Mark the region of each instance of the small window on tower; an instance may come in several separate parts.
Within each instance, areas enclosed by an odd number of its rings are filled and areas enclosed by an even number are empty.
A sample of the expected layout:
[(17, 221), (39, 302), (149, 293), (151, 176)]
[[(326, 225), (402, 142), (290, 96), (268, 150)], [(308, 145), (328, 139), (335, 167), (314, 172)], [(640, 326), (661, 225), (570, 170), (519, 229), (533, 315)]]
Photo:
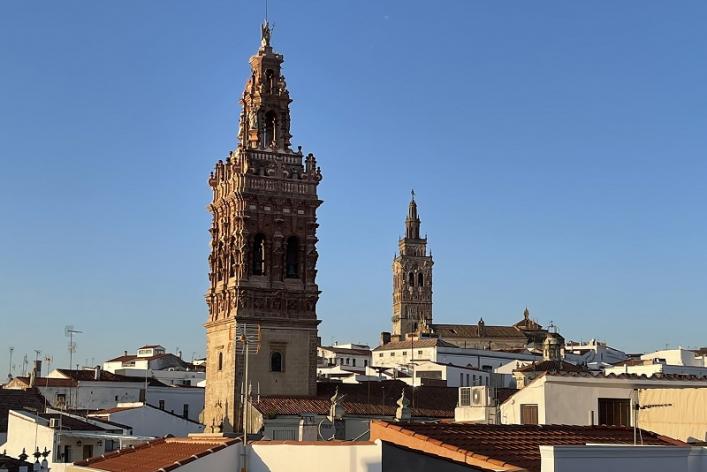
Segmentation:
[(419, 273), (418, 276), (418, 286), (421, 287), (424, 285), (424, 277), (422, 273)]
[(253, 275), (265, 275), (265, 236), (262, 234), (257, 234), (254, 239), (253, 248)]
[(265, 127), (264, 131), (263, 144), (266, 146), (272, 146), (275, 142), (276, 137), (277, 121), (277, 117), (275, 112), (271, 111), (266, 113), (265, 120)]
[(282, 372), (283, 370), (283, 358), (282, 353), (276, 351), (271, 354), (271, 371), (274, 372)]
[(285, 274), (287, 278), (298, 278), (298, 237), (292, 236), (288, 238), (286, 246), (286, 274)]
[(414, 274), (413, 272), (410, 272), (408, 276), (408, 279), (409, 285), (414, 287), (415, 283), (415, 279)]
[(224, 353), (220, 352), (218, 354), (218, 370), (221, 371), (223, 367), (223, 354)]

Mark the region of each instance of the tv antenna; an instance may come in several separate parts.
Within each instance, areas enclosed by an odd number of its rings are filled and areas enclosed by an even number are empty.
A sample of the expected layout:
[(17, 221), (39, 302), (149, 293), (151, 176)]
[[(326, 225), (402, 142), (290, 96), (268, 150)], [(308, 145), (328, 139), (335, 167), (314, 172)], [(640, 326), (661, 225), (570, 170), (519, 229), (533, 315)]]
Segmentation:
[(8, 380), (11, 380), (12, 378), (12, 372), (13, 368), (12, 361), (14, 351), (14, 347), (10, 346), (12, 347), (9, 347), (9, 363)]
[(69, 338), (68, 348), (69, 356), (69, 370), (71, 370), (73, 363), (73, 355), (76, 350), (76, 344), (73, 340), (74, 334), (82, 333), (82, 331), (76, 330), (73, 325), (65, 325), (65, 337)]

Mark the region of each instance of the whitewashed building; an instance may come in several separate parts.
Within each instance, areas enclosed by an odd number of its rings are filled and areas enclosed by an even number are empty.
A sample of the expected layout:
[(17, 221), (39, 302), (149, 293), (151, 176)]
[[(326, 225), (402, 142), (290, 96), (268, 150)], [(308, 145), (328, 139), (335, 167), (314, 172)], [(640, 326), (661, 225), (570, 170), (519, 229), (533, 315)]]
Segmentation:
[(364, 372), (371, 362), (371, 350), (369, 346), (358, 344), (339, 344), (331, 346), (320, 346), (317, 348), (318, 366), (322, 368), (338, 366), (349, 371)]
[(8, 417), (8, 429), (7, 440), (3, 447), (10, 456), (18, 456), (24, 450), (32, 452), (38, 448), (41, 452), (45, 449), (51, 453), (46, 457), (51, 470), (55, 472), (63, 471), (67, 464), (97, 456), (134, 444), (145, 442), (151, 438), (133, 436), (129, 429), (122, 426), (95, 420), (91, 420), (75, 415), (51, 411), (47, 413), (11, 410)]
[(500, 421), (504, 424), (552, 424), (575, 425), (617, 425), (630, 426), (634, 424), (631, 406), (636, 402), (639, 389), (662, 388), (691, 388), (707, 386), (707, 379), (699, 380), (681, 377), (656, 375), (650, 378), (633, 375), (603, 375), (586, 372), (574, 373), (545, 373), (511, 396), (500, 405)]
[(421, 338), (384, 344), (374, 349), (371, 363), (374, 368), (387, 368), (412, 369), (413, 365), (425, 361), (462, 367), (467, 367), (491, 373), (513, 361), (530, 362), (539, 360), (543, 357), (527, 352), (512, 352), (478, 349), (462, 348), (438, 338)]
[(167, 435), (180, 436), (186, 436), (190, 434), (203, 432), (204, 426), (197, 422), (144, 403), (122, 403), (113, 408), (90, 413), (88, 417), (98, 420), (102, 420), (118, 424), (129, 425), (133, 434), (139, 436), (163, 437)]
[(168, 353), (162, 345), (146, 345), (139, 348), (135, 354), (129, 354), (126, 350), (123, 355), (104, 362), (103, 369), (114, 374), (139, 378), (153, 378), (168, 385), (196, 386), (205, 380), (205, 366), (182, 360), (181, 353), (176, 354)]

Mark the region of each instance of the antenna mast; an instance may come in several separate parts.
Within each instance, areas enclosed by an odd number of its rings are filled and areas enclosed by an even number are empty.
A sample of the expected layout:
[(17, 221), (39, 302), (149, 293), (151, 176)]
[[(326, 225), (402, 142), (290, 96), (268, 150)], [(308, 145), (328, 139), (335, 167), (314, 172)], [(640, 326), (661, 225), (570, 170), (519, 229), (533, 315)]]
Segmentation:
[(76, 345), (73, 339), (74, 334), (82, 333), (83, 331), (75, 330), (73, 325), (66, 325), (65, 328), (65, 337), (69, 337), (70, 340), (68, 345), (69, 357), (69, 370), (73, 369), (72, 368), (73, 360), (73, 354), (76, 350)]
[(11, 346), (10, 348), (9, 346), (9, 363), (8, 380), (11, 380), (12, 378), (12, 372), (13, 368), (12, 361), (14, 349), (15, 348)]

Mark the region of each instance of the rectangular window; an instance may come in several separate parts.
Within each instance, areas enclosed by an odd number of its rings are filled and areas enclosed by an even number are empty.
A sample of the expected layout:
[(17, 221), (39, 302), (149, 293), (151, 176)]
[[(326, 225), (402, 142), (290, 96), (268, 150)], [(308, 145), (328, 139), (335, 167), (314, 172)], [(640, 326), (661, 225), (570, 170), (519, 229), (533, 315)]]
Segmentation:
[(384, 353), (379, 353), (379, 357), (384, 357)]
[(66, 406), (66, 394), (64, 393), (57, 393), (56, 395), (56, 399), (57, 407), (62, 408)]
[(630, 399), (598, 398), (598, 420), (600, 425), (621, 426), (630, 426), (631, 421), (630, 416)]
[(475, 373), (472, 377), (473, 383), (473, 385), (476, 385), (476, 377)]
[(164, 410), (165, 408), (165, 401), (163, 400), (159, 400), (158, 405), (159, 403), (159, 408), (160, 410)]
[(468, 374), (466, 374), (466, 385), (469, 386), (470, 386), (470, 375)]
[(83, 448), (83, 460), (85, 460), (89, 459), (93, 457), (93, 445), (84, 445)]
[(67, 463), (72, 462), (71, 451), (71, 446), (65, 444), (64, 449), (63, 456), (61, 462)]
[(188, 404), (184, 404), (183, 406), (183, 410), (182, 417), (186, 419), (190, 418), (189, 417), (189, 406)]
[(348, 358), (346, 358), (346, 365), (349, 365), (350, 363), (350, 359)]
[(368, 360), (364, 360), (364, 367), (367, 367), (368, 365)]
[(403, 353), (403, 357), (404, 355), (406, 358), (407, 354), (407, 351), (403, 351), (402, 355)]
[(460, 377), (459, 386), (464, 386), (463, 381), (463, 373), (459, 373)]
[(352, 366), (356, 366), (356, 360), (354, 357), (352, 360)]
[(391, 357), (395, 355), (394, 351), (393, 353), (392, 351), (390, 354)]
[(422, 355), (423, 353), (423, 351), (422, 350), (418, 350), (417, 353), (418, 355)]
[(528, 425), (538, 425), (538, 404), (521, 404), (520, 407), (521, 420), (521, 424)]

